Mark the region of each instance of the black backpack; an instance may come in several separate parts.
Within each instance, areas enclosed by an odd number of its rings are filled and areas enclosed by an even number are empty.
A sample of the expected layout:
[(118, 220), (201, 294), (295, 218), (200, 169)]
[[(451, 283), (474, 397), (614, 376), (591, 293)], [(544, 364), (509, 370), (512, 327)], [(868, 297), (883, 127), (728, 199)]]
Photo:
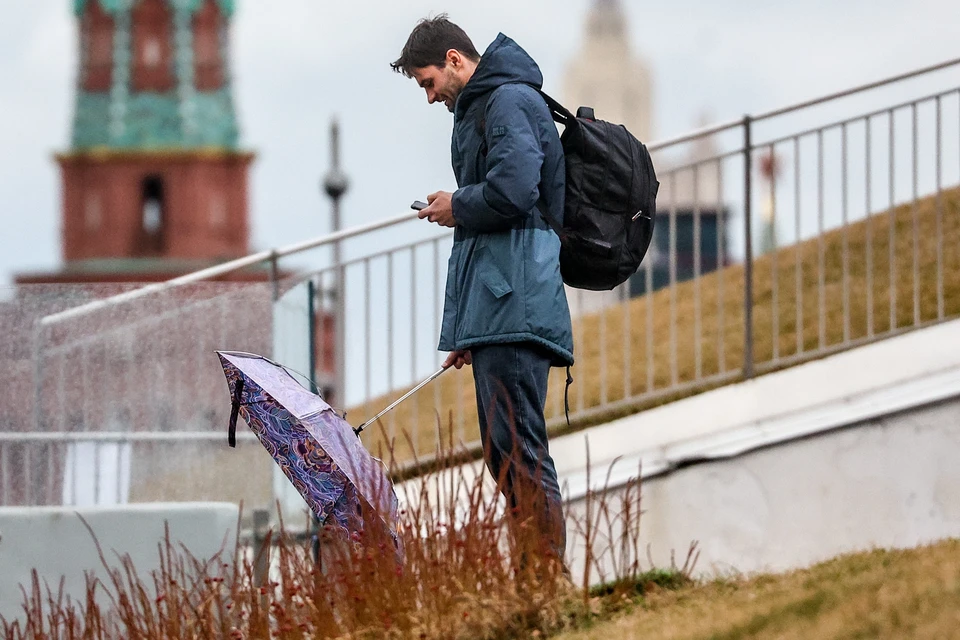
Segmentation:
[[(576, 117), (554, 99), (537, 89), (549, 108), (555, 121), (565, 127), (561, 140), (565, 156), (566, 182), (564, 221), (562, 227), (545, 213), (543, 201), (538, 202), (542, 217), (557, 233), (561, 240), (560, 269), (564, 283), (575, 288), (594, 290), (610, 290), (621, 284), (637, 271), (648, 248), (653, 234), (659, 184), (649, 152), (625, 127), (596, 119), (592, 108), (580, 107)], [(481, 119), (481, 136), (485, 135), (485, 122)], [(485, 141), (482, 150), (485, 156)]]

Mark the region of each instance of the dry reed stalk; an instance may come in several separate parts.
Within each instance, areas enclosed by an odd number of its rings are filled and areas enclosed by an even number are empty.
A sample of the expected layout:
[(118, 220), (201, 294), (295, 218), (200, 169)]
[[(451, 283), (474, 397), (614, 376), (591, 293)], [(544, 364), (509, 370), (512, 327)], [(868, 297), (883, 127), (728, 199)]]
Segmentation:
[[(113, 564), (98, 545), (106, 580), (88, 578), (84, 602), (67, 601), (59, 590), (42, 583), (36, 573), (24, 596), (24, 616), (19, 621), (0, 620), (0, 636), (8, 640), (51, 638), (98, 640), (118, 638), (284, 638), (495, 638), (550, 633), (577, 626), (597, 613), (596, 598), (580, 592), (562, 576), (562, 567), (542, 551), (542, 540), (520, 506), (516, 511), (504, 510), (501, 496), (485, 488), (483, 477), (468, 477), (462, 467), (425, 476), (407, 487), (406, 508), (401, 512), (400, 531), (406, 557), (398, 564), (392, 540), (372, 513), (364, 513), (364, 534), (345, 541), (330, 530), (323, 531), (321, 563), (315, 562), (309, 545), (293, 541), (281, 527), (253, 556), (241, 550), (231, 557), (224, 550), (211, 559), (197, 559), (167, 536), (158, 546), (159, 568), (149, 576), (140, 575), (127, 557), (118, 556)], [(634, 586), (640, 577), (640, 480), (635, 478), (615, 502), (603, 491), (589, 493), (587, 522), (568, 522), (568, 532), (587, 532), (586, 541), (597, 549), (583, 570), (609, 565), (614, 571), (603, 579)], [(254, 583), (256, 553), (270, 553), (271, 581), (262, 587)], [(444, 447), (440, 455), (453, 459), (463, 452)]]

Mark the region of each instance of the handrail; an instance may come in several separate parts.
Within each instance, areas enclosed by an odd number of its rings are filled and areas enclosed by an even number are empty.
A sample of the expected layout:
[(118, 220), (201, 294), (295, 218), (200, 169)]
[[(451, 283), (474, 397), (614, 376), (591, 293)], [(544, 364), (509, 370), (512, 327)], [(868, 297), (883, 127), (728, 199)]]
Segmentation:
[(935, 101), (960, 92), (960, 85), (958, 87), (902, 102), (866, 113), (837, 120), (815, 127), (810, 127), (799, 132), (774, 138), (754, 145), (756, 147), (761, 147), (778, 144), (797, 138), (805, 137), (820, 131), (825, 131), (862, 121), (874, 118), (880, 115), (889, 113), (927, 102)]
[(951, 60), (926, 67), (862, 85), (789, 106), (769, 111), (752, 117), (753, 122), (764, 120), (812, 106), (876, 88), (929, 73), (960, 64), (960, 57)]
[[(223, 275), (271, 260), (274, 264), (277, 259), (406, 222), (418, 218), (418, 213), (408, 213), (399, 216), (341, 231), (283, 248), (261, 252), (188, 274), (160, 283), (151, 284), (134, 290), (85, 304), (43, 317), (40, 321), (40, 326), (45, 327), (104, 308), (170, 289)], [(862, 85), (766, 112), (749, 118), (754, 123), (827, 102), (940, 70), (960, 64), (960, 57)], [(743, 118), (694, 130), (689, 133), (648, 145), (649, 150), (654, 151), (743, 126)]]
[[(960, 57), (951, 60), (858, 86), (853, 88), (829, 94), (816, 98), (766, 112), (751, 117), (751, 121), (755, 123), (809, 107), (877, 88), (960, 64)], [(686, 134), (649, 144), (647, 149), (654, 151), (685, 142), (691, 141), (702, 137), (715, 134), (742, 126), (743, 118), (733, 120), (695, 130)]]
[(251, 266), (323, 246), (409, 221), (418, 218), (418, 213), (410, 213), (332, 233), (312, 240), (290, 245), (284, 248), (260, 252), (162, 282), (148, 285), (144, 287), (98, 300), (43, 317), (40, 321), (40, 326), (48, 326), (104, 308), (156, 293), (234, 272)]
[[(144, 442), (149, 443), (226, 442), (226, 428), (222, 431), (181, 431), (159, 432), (108, 432), (88, 431), (66, 432), (16, 432), (0, 431), (0, 444), (29, 442), (70, 444), (89, 443), (109, 443), (120, 444)], [(249, 430), (237, 434), (238, 441), (258, 441), (257, 435)]]
[(655, 151), (678, 144), (698, 139), (742, 126), (743, 118), (734, 120), (719, 124), (697, 129), (689, 133), (662, 141), (652, 143), (647, 145), (648, 151)]

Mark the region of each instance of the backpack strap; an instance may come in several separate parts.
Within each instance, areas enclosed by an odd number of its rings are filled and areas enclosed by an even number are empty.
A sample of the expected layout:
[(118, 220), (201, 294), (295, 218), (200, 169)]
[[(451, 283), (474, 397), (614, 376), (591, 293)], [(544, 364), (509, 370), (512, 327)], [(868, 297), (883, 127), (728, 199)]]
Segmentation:
[(489, 102), (495, 89), (494, 89), (482, 95), (478, 100), (480, 114), (480, 118), (476, 120), (476, 124), (477, 132), (481, 140), (480, 153), (486, 159), (488, 152), (488, 147), (485, 130), (486, 128), (486, 110)]
[(576, 120), (575, 116), (565, 107), (560, 103), (534, 85), (528, 85), (535, 89), (545, 101), (550, 111), (554, 121), (566, 127)]
[[(527, 83), (515, 83), (519, 84), (526, 84), (536, 90), (546, 102), (554, 121), (565, 126), (575, 118), (565, 107), (534, 85)], [(489, 149), (486, 137), (486, 110), (495, 88), (481, 96), (478, 100), (481, 117), (476, 120), (477, 132), (481, 139), (480, 154), (486, 159)], [(546, 205), (541, 197), (535, 204), (540, 213), (542, 218), (563, 242), (565, 236), (562, 227), (547, 214)]]
[[(576, 117), (564, 106), (535, 85), (528, 83), (514, 83), (517, 84), (524, 84), (536, 90), (546, 104), (554, 121), (567, 127), (576, 121)], [(493, 89), (477, 99), (479, 101), (481, 113), (481, 117), (477, 122), (477, 126), (478, 132), (482, 140), (481, 147), (481, 151), (482, 155), (486, 156), (487, 150), (487, 146), (485, 134), (486, 120), (486, 109), (493, 92), (497, 89)], [(593, 110), (590, 108), (588, 119), (594, 119)]]

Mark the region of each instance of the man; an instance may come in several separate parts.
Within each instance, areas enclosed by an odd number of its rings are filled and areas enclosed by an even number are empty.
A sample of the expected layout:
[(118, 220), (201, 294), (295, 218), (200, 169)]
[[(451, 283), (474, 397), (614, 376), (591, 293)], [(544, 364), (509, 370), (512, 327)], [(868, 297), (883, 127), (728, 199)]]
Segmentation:
[(562, 502), (553, 461), (549, 454), (544, 415), (549, 367), (573, 364), (573, 348), (570, 316), (559, 268), (560, 240), (540, 213), (562, 223), (564, 206), (565, 166), (559, 136), (547, 106), (535, 87), (542, 87), (542, 75), (536, 63), (521, 47), (501, 33), (481, 57), (465, 32), (443, 15), (421, 21), (411, 33), (399, 59), (390, 66), (419, 82), (430, 104), (441, 102), (454, 114), (452, 161), (459, 188), (454, 194), (441, 191), (431, 195), (419, 218), (456, 230), (449, 264), (439, 350), (450, 352), (443, 367), (472, 365), (478, 404), (479, 425), (486, 463), (515, 512), (537, 524), (544, 551), (562, 562), (565, 546)]

